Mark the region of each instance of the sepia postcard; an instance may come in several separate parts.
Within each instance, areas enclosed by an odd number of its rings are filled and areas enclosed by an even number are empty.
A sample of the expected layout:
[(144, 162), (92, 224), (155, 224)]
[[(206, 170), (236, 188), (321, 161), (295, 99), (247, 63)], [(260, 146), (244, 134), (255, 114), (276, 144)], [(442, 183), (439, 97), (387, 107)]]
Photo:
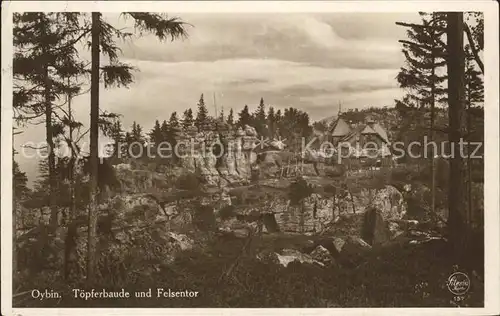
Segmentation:
[(2, 3), (1, 202), (1, 315), (222, 315), (315, 314), (500, 315), (499, 196), (499, 97), (498, 2), (492, 1), (80, 1), (6, 1)]

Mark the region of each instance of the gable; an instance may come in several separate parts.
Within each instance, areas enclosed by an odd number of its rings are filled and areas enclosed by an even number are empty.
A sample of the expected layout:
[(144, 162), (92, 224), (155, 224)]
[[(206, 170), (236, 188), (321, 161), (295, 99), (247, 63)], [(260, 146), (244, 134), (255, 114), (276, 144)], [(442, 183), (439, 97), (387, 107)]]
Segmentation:
[(388, 136), (385, 130), (377, 123), (375, 123), (372, 127), (373, 130), (387, 143), (389, 143)]
[(331, 136), (336, 137), (341, 137), (346, 135), (350, 133), (351, 132), (351, 128), (349, 126), (343, 119), (339, 118), (336, 122), (332, 130), (331, 135)]
[(361, 132), (361, 134), (378, 134), (368, 125), (366, 125), (364, 129)]

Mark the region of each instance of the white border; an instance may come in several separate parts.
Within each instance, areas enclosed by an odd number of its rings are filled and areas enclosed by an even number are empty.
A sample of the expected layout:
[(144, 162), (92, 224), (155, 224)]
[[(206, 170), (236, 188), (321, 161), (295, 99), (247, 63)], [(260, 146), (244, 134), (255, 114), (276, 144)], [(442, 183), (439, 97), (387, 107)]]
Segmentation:
[[(1, 172), (3, 176), (1, 184), (2, 197), (1, 202), (1, 268), (1, 315), (8, 315), (85, 315), (91, 313), (111, 315), (132, 315), (137, 314), (160, 315), (167, 313), (173, 315), (266, 315), (270, 313), (278, 315), (290, 314), (301, 315), (328, 315), (338, 313), (343, 315), (364, 314), (383, 315), (398, 314), (417, 315), (490, 315), (500, 314), (499, 267), (499, 227), (500, 223), (499, 204), (499, 79), (498, 75), (499, 63), (498, 36), (499, 23), (498, 16), (498, 3), (494, 1), (319, 1), (292, 1), (284, 3), (277, 1), (184, 1), (169, 2), (159, 1), (114, 1), (110, 2), (96, 1), (59, 1), (17, 1), (13, 2), (2, 2), (2, 77)], [(12, 224), (12, 213), (5, 210), (12, 210), (12, 170), (12, 119), (6, 119), (12, 117), (12, 13), (16, 11), (87, 11), (116, 12), (129, 11), (170, 12), (182, 13), (209, 12), (229, 13), (234, 12), (387, 12), (446, 11), (483, 11), (485, 18), (485, 39), (484, 62), (486, 71), (485, 82), (485, 180), (485, 233), (485, 308), (391, 308), (291, 309), (201, 309), (119, 308), (77, 308), (51, 309), (35, 308), (31, 309), (21, 308), (12, 309)]]

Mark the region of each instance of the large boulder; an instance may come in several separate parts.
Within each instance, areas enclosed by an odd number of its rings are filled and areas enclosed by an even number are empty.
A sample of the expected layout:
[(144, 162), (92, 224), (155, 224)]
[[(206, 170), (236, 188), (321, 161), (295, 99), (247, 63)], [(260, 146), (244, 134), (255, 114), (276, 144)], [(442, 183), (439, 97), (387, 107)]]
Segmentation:
[(343, 265), (350, 266), (356, 266), (362, 263), (365, 256), (370, 252), (372, 248), (367, 242), (360, 238), (355, 236), (351, 236), (342, 239), (343, 242), (339, 252), (338, 259), (339, 263)]
[(328, 249), (327, 249), (321, 245), (318, 245), (310, 254), (313, 259), (324, 264), (330, 264), (334, 261), (333, 257)]
[(374, 208), (371, 208), (364, 213), (364, 218), (361, 238), (365, 241), (371, 245), (381, 245), (387, 242), (390, 238), (390, 234), (388, 224), (384, 221), (383, 217), (378, 209)]
[(192, 239), (183, 234), (173, 233), (175, 232), (169, 232), (168, 235), (170, 237), (170, 241), (176, 243), (178, 247), (182, 250), (191, 250), (193, 247), (194, 243)]
[(303, 253), (297, 250), (293, 249), (283, 249), (280, 254), (276, 254), (277, 257), (279, 262), (282, 266), (287, 267), (289, 263), (296, 261), (301, 262), (299, 263), (317, 264), (321, 266), (324, 266), (324, 264), (314, 259), (309, 255)]
[(401, 192), (393, 186), (389, 185), (385, 185), (382, 189), (362, 189), (359, 198), (359, 200), (362, 204), (360, 208), (369, 208), (373, 207), (379, 210), (379, 213), (382, 217), (384, 221), (393, 220), (399, 220), (403, 218), (407, 211), (407, 206), (404, 198)]

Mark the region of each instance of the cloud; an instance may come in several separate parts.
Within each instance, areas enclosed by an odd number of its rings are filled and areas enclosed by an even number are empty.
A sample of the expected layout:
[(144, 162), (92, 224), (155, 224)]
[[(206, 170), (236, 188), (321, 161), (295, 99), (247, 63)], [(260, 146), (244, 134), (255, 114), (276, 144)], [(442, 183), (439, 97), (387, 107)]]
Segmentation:
[[(174, 62), (191, 61), (213, 61), (221, 59), (246, 58), (266, 58), (293, 61), (332, 68), (337, 67), (380, 69), (398, 67), (402, 59), (397, 41), (398, 37), (390, 37), (386, 34), (398, 34), (399, 38), (405, 34), (399, 35), (403, 31), (397, 28), (391, 19), (390, 26), (380, 18), (376, 20), (384, 25), (385, 36), (354, 36), (364, 30), (363, 24), (370, 20), (366, 17), (359, 22), (354, 14), (347, 24), (358, 32), (346, 32), (343, 24), (336, 23), (337, 20), (345, 20), (344, 16), (337, 14), (324, 15), (302, 14), (178, 14), (195, 27), (188, 27), (189, 38), (183, 41), (159, 43), (153, 36), (146, 36), (123, 46), (125, 57), (142, 60)], [(337, 28), (342, 30), (344, 37), (337, 34)], [(371, 27), (378, 24), (370, 23)], [(375, 14), (371, 14), (373, 20)]]
[[(313, 121), (338, 113), (338, 103), (342, 102), (343, 109), (376, 106), (391, 106), (394, 99), (400, 97), (402, 93), (394, 79), (404, 60), (397, 40), (404, 37), (404, 30), (395, 25), (396, 20), (413, 21), (418, 14), (392, 13), (281, 14), (175, 14), (195, 26), (188, 28), (190, 36), (187, 40), (161, 43), (153, 35), (136, 38), (130, 42), (119, 43), (123, 53), (124, 61), (141, 70), (134, 74), (135, 82), (127, 89), (101, 89), (100, 102), (101, 109), (122, 114), (123, 125), (127, 127), (135, 121), (144, 126), (145, 132), (151, 128), (155, 120), (166, 120), (174, 110), (180, 114), (187, 108), (194, 108), (203, 92), (210, 114), (214, 114), (214, 97), (219, 109), (224, 108), (226, 112), (232, 107), (237, 114), (247, 103), (254, 111), (262, 96), (267, 105), (280, 109), (292, 106), (308, 112)], [(90, 95), (86, 94), (72, 100), (76, 118), (88, 126)], [(23, 134), (16, 136), (15, 145), (18, 150), (21, 143), (28, 141), (42, 141), (44, 133), (43, 126), (29, 126)], [(15, 157), (32, 181), (39, 162), (20, 157)], [(132, 21), (120, 19), (117, 14), (105, 14), (106, 19), (117, 27), (132, 27)], [(89, 51), (81, 53), (88, 57)]]
[[(130, 125), (134, 119), (148, 128), (157, 119), (167, 119), (172, 111), (180, 113), (190, 107), (195, 109), (200, 94), (204, 93), (206, 102), (210, 111), (214, 111), (212, 104), (214, 94), (219, 107), (232, 108), (236, 111), (241, 110), (245, 104), (256, 106), (262, 96), (268, 104), (281, 108), (292, 106), (307, 111), (312, 111), (316, 108), (343, 101), (348, 102), (346, 106), (359, 107), (370, 106), (374, 103), (382, 105), (391, 105), (394, 98), (395, 80), (396, 70), (351, 69), (347, 68), (327, 68), (289, 61), (264, 59), (226, 59), (212, 62), (204, 61), (172, 63), (126, 60), (141, 70), (136, 76), (136, 82), (128, 89), (114, 89), (103, 92), (101, 100), (102, 107), (107, 110), (124, 114), (124, 124)], [(375, 98), (369, 102), (365, 95)], [(321, 116), (312, 115), (313, 119), (320, 119)]]

